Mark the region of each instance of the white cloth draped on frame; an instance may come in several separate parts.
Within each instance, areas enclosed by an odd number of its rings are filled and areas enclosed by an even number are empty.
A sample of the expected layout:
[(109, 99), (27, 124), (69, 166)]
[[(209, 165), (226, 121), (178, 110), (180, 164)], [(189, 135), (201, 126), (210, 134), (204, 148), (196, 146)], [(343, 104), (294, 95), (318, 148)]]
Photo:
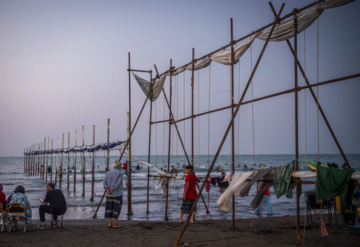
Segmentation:
[(227, 212), (231, 210), (231, 199), (233, 195), (238, 194), (239, 194), (242, 189), (245, 185), (249, 183), (248, 179), (252, 177), (255, 173), (253, 172), (246, 172), (248, 173), (234, 174), (233, 176), (230, 185), (225, 191), (219, 198), (217, 202), (217, 205), (220, 210), (225, 211)]
[[(248, 38), (241, 44), (238, 46), (234, 48), (234, 65), (238, 62), (240, 58), (252, 44), (254, 40), (259, 34), (260, 33), (255, 33)], [(231, 65), (231, 49), (227, 49), (216, 53), (212, 55), (211, 56), (211, 60), (224, 65)]]
[[(325, 9), (337, 7), (354, 1), (355, 0), (329, 0), (325, 2), (315, 6), (308, 10), (302, 13), (297, 16), (297, 33), (300, 33), (310, 26), (323, 12)], [(294, 21), (295, 20), (291, 19), (280, 24), (276, 26), (269, 41), (284, 41), (289, 39), (294, 36)], [(256, 37), (262, 40), (267, 40), (268, 37), (271, 30), (270, 28), (263, 31)]]
[[(201, 69), (209, 66), (211, 62), (210, 58), (207, 55), (205, 58), (198, 60), (194, 63), (194, 71), (199, 70)], [(192, 71), (192, 64), (188, 64), (190, 65), (186, 66), (186, 70), (188, 70)]]
[[(164, 76), (157, 80), (155, 82), (153, 85), (153, 89), (152, 96), (149, 97), (151, 101), (155, 101), (159, 96), (163, 87), (166, 77), (166, 75), (164, 75)], [(150, 93), (151, 85), (152, 84), (148, 81), (140, 77), (133, 73), (133, 75), (140, 87), (146, 96)]]

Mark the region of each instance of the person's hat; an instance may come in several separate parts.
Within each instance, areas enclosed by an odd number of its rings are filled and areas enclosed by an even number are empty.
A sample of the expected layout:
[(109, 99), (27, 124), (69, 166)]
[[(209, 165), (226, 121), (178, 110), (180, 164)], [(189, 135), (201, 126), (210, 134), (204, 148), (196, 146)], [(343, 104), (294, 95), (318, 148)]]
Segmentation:
[(1, 183), (0, 185), (0, 190), (4, 189), (3, 188), (3, 185)]
[(185, 167), (185, 169), (189, 169), (193, 170), (193, 166), (191, 165), (189, 165)]

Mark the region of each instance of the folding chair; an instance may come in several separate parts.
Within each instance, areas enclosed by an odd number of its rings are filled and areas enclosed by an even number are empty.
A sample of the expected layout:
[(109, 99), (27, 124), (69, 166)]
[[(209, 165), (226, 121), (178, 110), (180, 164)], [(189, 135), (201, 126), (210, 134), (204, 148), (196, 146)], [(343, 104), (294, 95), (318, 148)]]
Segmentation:
[[(63, 228), (63, 222), (64, 214), (66, 213), (60, 215), (56, 215), (58, 216), (58, 220), (60, 223), (60, 227)], [(52, 222), (54, 221), (53, 218), (53, 214), (51, 214), (51, 218)], [(60, 217), (60, 221), (59, 219)]]
[(5, 231), (6, 229), (5, 225), (6, 215), (4, 211), (3, 210), (3, 206), (0, 202), (0, 223), (1, 227), (0, 231)]
[(307, 222), (310, 224), (314, 224), (311, 213), (311, 210), (316, 210), (327, 209), (328, 211), (329, 224), (333, 223), (332, 222), (332, 206), (333, 204), (331, 199), (323, 200), (322, 204), (322, 206), (320, 202), (319, 205), (316, 200), (316, 196), (315, 191), (307, 191), (309, 192), (305, 192), (305, 196), (307, 209)]
[(26, 221), (25, 222), (24, 232), (28, 231), (27, 230), (27, 223), (26, 208), (21, 206), (21, 204), (19, 203), (13, 203), (15, 204), (10, 204), (9, 208), (7, 208), (7, 217), (9, 224), (9, 232), (11, 232), (14, 227), (15, 223), (16, 222), (20, 220)]

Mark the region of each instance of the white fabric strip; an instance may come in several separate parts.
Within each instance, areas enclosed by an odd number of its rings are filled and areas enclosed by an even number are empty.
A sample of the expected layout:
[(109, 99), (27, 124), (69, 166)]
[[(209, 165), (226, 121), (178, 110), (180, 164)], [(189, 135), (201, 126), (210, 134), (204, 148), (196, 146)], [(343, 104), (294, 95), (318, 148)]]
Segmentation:
[[(234, 65), (238, 62), (240, 58), (252, 44), (254, 40), (260, 33), (259, 32), (257, 33), (252, 35), (248, 38), (242, 43), (236, 47), (234, 49)], [(231, 49), (227, 49), (216, 53), (212, 55), (211, 56), (211, 60), (215, 61), (215, 62), (226, 65), (231, 65)]]

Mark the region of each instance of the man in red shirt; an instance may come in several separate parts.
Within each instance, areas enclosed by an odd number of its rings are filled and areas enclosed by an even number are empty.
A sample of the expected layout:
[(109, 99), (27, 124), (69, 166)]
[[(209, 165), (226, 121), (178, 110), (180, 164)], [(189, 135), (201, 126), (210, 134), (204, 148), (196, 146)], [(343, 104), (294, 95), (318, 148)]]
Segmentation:
[(125, 177), (126, 175), (127, 177), (128, 165), (126, 161), (123, 165), (123, 169), (125, 170), (124, 175), (125, 173)]
[(0, 204), (2, 204), (3, 211), (4, 209), (5, 211), (6, 205), (6, 196), (3, 192), (3, 187), (1, 183), (0, 186)]
[[(189, 214), (195, 202), (196, 197), (197, 199), (196, 183), (200, 181), (194, 173), (193, 170), (193, 166), (189, 165), (185, 167), (185, 172), (187, 175), (185, 181), (184, 191), (183, 195), (183, 199), (179, 221), (180, 222), (182, 222), (183, 215), (185, 214)], [(195, 205), (195, 210), (192, 214), (191, 216), (190, 223), (194, 223), (194, 214), (196, 210), (196, 206)]]

